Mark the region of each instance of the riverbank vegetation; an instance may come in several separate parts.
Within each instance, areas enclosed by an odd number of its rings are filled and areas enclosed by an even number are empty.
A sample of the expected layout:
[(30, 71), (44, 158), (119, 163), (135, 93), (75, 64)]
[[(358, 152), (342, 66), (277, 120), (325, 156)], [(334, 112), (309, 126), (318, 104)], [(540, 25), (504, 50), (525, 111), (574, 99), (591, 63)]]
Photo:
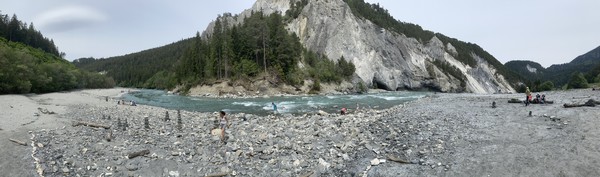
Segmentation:
[(9, 20), (8, 15), (0, 14), (0, 94), (44, 93), (86, 88), (103, 88), (114, 87), (114, 81), (110, 78), (100, 74), (80, 70), (63, 58), (64, 53), (59, 52), (52, 39), (45, 38), (34, 26), (33, 23), (28, 24), (20, 21), (15, 14)]
[[(223, 81), (230, 81), (234, 83), (249, 82), (256, 80), (267, 80), (274, 86), (285, 84), (297, 87), (302, 86), (306, 80), (313, 80), (312, 88), (317, 88), (319, 83), (339, 83), (345, 80), (351, 80), (355, 70), (354, 64), (342, 57), (334, 60), (304, 48), (296, 34), (288, 32), (285, 28), (285, 19), (290, 17), (275, 13), (266, 15), (261, 12), (253, 12), (250, 16), (246, 17), (243, 23), (237, 24), (231, 20), (239, 17), (226, 14), (217, 18), (214, 23), (214, 27), (211, 34), (203, 36), (198, 33), (194, 37), (162, 47), (110, 59), (95, 59), (91, 58), (79, 59), (74, 62), (78, 67), (97, 72), (106, 71), (108, 75), (114, 77), (119, 86), (164, 89), (173, 89), (179, 85), (184, 91), (198, 85), (208, 85)], [(303, 4), (299, 4), (293, 11), (300, 11)], [(291, 16), (297, 13), (288, 12)]]

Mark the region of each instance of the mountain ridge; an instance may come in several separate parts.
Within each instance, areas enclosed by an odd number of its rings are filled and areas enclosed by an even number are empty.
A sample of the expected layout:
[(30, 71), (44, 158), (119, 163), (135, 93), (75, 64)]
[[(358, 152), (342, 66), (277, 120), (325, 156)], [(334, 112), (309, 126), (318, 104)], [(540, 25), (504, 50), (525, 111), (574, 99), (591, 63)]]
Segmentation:
[[(212, 36), (217, 21), (224, 28), (230, 28), (241, 25), (246, 18), (258, 11), (267, 16), (271, 13), (285, 14), (284, 18), (285, 28), (288, 32), (296, 34), (302, 45), (307, 49), (334, 61), (344, 58), (356, 66), (356, 79), (355, 86), (361, 82), (372, 88), (380, 88), (388, 90), (420, 90), (425, 89), (444, 92), (466, 92), (481, 93), (514, 92), (512, 84), (518, 83), (519, 79), (491, 55), (477, 45), (449, 37), (442, 34), (424, 30), (418, 25), (396, 21), (384, 8), (358, 0), (337, 0), (319, 1), (297, 0), (257, 0), (252, 7), (236, 15), (225, 13), (209, 24), (201, 34), (202, 40), (209, 40)], [(174, 62), (180, 62), (181, 59), (170, 59)], [(299, 65), (306, 65), (302, 59)], [(142, 80), (147, 79), (146, 75)]]
[[(381, 85), (388, 90), (419, 89), (429, 87), (439, 91), (448, 92), (459, 92), (492, 93), (502, 90), (509, 92), (515, 91), (502, 76), (496, 74), (495, 68), (491, 67), (481, 56), (466, 54), (461, 54), (472, 58), (477, 64), (464, 64), (447, 51), (453, 51), (454, 46), (449, 42), (433, 42), (437, 45), (427, 45), (427, 42), (439, 40), (438, 35), (432, 33), (432, 38), (425, 42), (416, 38), (406, 37), (405, 34), (395, 32), (377, 25), (366, 18), (357, 17), (349, 5), (350, 1), (334, 0), (332, 1), (309, 1), (300, 13), (298, 18), (292, 19), (288, 26), (288, 30), (297, 34), (306, 47), (319, 53), (323, 53), (331, 59), (336, 59), (342, 56), (352, 61), (357, 67), (356, 73), (368, 84)], [(448, 76), (448, 72), (433, 64), (437, 60), (448, 63), (451, 68), (445, 70), (459, 70), (467, 77), (463, 78)], [(262, 8), (256, 4), (271, 4), (263, 2), (268, 0), (260, 0), (252, 7), (256, 10)], [(485, 66), (483, 67), (470, 67), (478, 64)]]
[[(532, 61), (524, 60), (518, 60), (510, 61), (505, 64), (508, 68), (514, 71), (531, 82), (536, 81), (552, 81), (555, 85), (559, 87), (567, 83), (574, 72), (587, 73), (591, 72), (595, 68), (600, 67), (600, 46), (599, 46), (575, 58), (568, 63), (558, 64), (554, 64), (546, 68), (543, 67), (538, 63)], [(528, 63), (536, 66), (534, 67), (541, 71), (541, 73), (532, 73), (524, 72)], [(592, 81), (594, 78), (594, 76), (588, 76), (588, 80)]]

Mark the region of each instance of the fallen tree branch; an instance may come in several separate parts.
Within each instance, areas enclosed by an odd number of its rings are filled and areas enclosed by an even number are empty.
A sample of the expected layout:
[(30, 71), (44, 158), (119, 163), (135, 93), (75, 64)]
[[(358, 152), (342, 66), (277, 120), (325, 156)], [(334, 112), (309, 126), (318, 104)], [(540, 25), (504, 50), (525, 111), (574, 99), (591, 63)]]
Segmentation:
[(220, 177), (229, 175), (229, 173), (225, 172), (221, 173), (217, 173), (204, 176), (206, 177)]
[(310, 171), (306, 173), (299, 176), (300, 177), (308, 177), (312, 175), (313, 174), (315, 173), (312, 171)]
[[(553, 104), (554, 102), (555, 101), (550, 101), (548, 100), (543, 103), (531, 100), (533, 101), (529, 102), (531, 104)], [(508, 100), (508, 103), (519, 103), (523, 104), (524, 102), (524, 101), (517, 99), (513, 99), (515, 98)]]
[(73, 123), (74, 128), (76, 126), (84, 125), (85, 126), (100, 128), (110, 129), (111, 126), (110, 125), (106, 125), (97, 123), (87, 122), (79, 121), (77, 121)]
[(582, 104), (569, 104), (565, 103), (563, 106), (566, 108), (581, 107), (585, 106), (590, 107), (595, 107), (596, 105), (600, 105), (600, 102), (598, 101), (592, 100), (594, 99), (589, 99), (586, 103)]
[(151, 152), (147, 149), (140, 151), (131, 153), (128, 155), (128, 159), (132, 159), (139, 156), (143, 156), (148, 154)]
[(397, 157), (390, 155), (386, 156), (388, 157), (388, 160), (399, 163), (409, 164), (413, 164), (414, 163), (404, 160), (403, 160)]
[(9, 139), (9, 140), (20, 145), (25, 146), (27, 145), (25, 142), (18, 140), (10, 138)]

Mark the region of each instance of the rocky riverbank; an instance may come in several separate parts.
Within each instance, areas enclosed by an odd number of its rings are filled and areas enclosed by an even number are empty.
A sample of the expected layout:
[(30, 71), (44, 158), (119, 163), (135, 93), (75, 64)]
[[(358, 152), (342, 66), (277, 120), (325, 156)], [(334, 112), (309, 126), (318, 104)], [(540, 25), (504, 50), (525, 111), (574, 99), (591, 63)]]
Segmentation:
[[(217, 114), (170, 110), (156, 107), (119, 105), (104, 103), (100, 96), (88, 103), (70, 104), (63, 111), (49, 106), (48, 111), (56, 111), (63, 123), (51, 128), (37, 129), (30, 132), (32, 139), (27, 144), (33, 158), (21, 159), (28, 164), (39, 163), (33, 168), (23, 167), (31, 171), (37, 170), (44, 176), (294, 176), (537, 176), (598, 176), (600, 137), (598, 129), (600, 110), (596, 107), (562, 108), (563, 103), (583, 103), (590, 99), (599, 100), (596, 92), (585, 90), (546, 93), (548, 99), (556, 103), (545, 105), (529, 105), (508, 103), (509, 99), (522, 97), (517, 94), (480, 95), (468, 94), (439, 94), (384, 110), (363, 110), (346, 115), (330, 114), (325, 115), (309, 114), (300, 116), (282, 115), (258, 116), (247, 114), (229, 115), (231, 126), (226, 131), (226, 140), (222, 143), (215, 128)], [(101, 127), (71, 126), (77, 120)], [(496, 102), (496, 108), (491, 107), (491, 102)], [(5, 144), (17, 146), (14, 142)], [(111, 126), (107, 130), (101, 126)]]

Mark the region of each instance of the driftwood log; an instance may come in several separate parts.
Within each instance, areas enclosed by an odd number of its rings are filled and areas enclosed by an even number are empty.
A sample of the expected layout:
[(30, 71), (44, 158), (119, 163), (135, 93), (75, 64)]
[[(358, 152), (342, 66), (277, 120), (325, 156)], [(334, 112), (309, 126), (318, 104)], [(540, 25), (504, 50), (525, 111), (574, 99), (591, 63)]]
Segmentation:
[(388, 157), (388, 160), (399, 163), (410, 164), (411, 164), (413, 163), (405, 160), (403, 160), (397, 157), (390, 155), (386, 156)]
[(128, 155), (128, 159), (132, 159), (139, 156), (143, 156), (148, 154), (151, 152), (147, 149), (140, 151), (131, 153)]
[(565, 103), (563, 106), (566, 108), (581, 107), (587, 106), (588, 107), (595, 107), (596, 105), (600, 105), (600, 102), (598, 101), (592, 100), (594, 99), (589, 99), (586, 103), (582, 104), (569, 104)]
[(18, 140), (10, 138), (8, 139), (13, 142), (23, 146), (27, 146), (27, 144), (25, 142)]
[(228, 173), (222, 172), (224, 173), (217, 173), (204, 176), (206, 177), (220, 177), (229, 175), (229, 173)]
[(92, 127), (101, 128), (110, 129), (111, 126), (110, 125), (106, 125), (97, 123), (89, 122), (79, 121), (77, 121), (73, 123), (73, 126), (78, 126), (82, 125)]
[[(519, 103), (523, 104), (524, 102), (523, 100), (515, 99), (514, 98), (509, 100), (508, 99), (508, 103)], [(550, 101), (548, 100), (543, 103), (545, 104), (553, 104), (554, 102), (555, 101)], [(531, 101), (530, 104), (542, 104), (541, 102)]]
[(299, 177), (309, 177), (315, 173), (312, 171), (310, 171), (306, 173), (300, 175)]

